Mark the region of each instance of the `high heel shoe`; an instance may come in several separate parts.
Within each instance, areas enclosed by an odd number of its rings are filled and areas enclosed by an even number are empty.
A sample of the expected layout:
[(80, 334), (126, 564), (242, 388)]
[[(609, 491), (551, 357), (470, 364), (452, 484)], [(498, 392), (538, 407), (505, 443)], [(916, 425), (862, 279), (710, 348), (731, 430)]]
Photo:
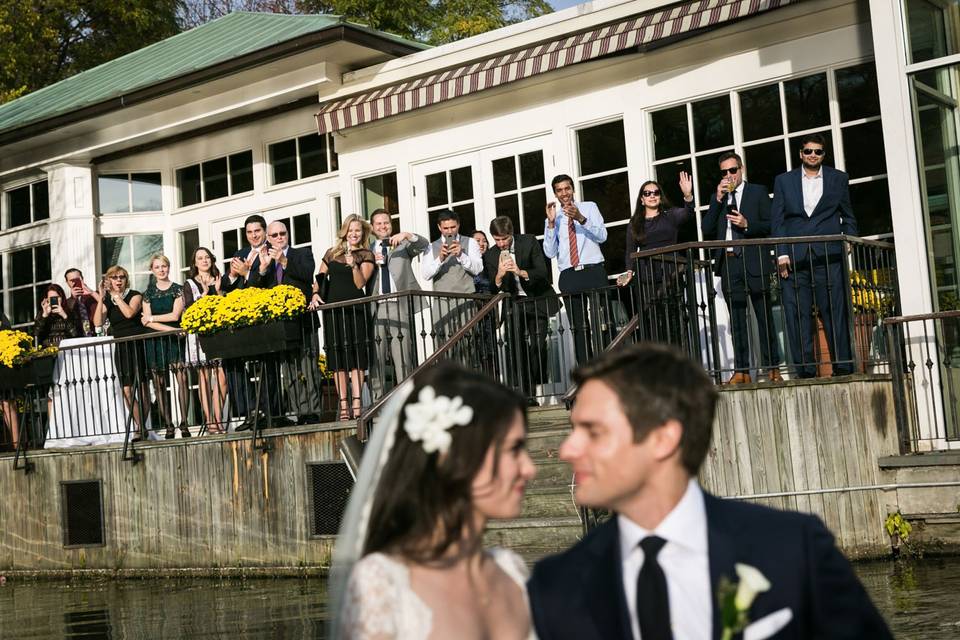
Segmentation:
[(187, 438), (191, 437), (191, 433), (185, 421), (179, 424), (178, 427), (182, 438)]
[(350, 418), (350, 408), (347, 399), (341, 399), (340, 401), (339, 421), (348, 421)]
[(175, 438), (175, 428), (172, 423), (168, 423), (166, 427), (165, 434), (165, 439), (169, 440)]
[(362, 408), (362, 401), (359, 399), (353, 399), (352, 415), (353, 419), (360, 419), (363, 409)]

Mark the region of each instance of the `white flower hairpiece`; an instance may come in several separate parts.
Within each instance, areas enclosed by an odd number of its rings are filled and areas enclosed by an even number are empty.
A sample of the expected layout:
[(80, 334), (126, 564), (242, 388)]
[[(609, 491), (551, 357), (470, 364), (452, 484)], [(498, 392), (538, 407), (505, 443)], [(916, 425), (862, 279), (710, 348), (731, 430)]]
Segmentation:
[(411, 441), (420, 441), (424, 450), (428, 454), (438, 451), (442, 454), (447, 452), (453, 439), (448, 430), (454, 426), (465, 426), (473, 419), (473, 408), (464, 404), (461, 396), (452, 397), (438, 396), (433, 387), (428, 385), (420, 390), (416, 402), (407, 404), (404, 409), (405, 419), (404, 428)]

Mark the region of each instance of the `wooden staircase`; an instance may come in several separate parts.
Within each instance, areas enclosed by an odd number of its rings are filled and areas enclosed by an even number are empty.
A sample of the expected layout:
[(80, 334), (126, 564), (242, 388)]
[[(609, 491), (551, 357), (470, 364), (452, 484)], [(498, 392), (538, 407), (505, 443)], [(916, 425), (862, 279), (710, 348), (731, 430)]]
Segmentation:
[(572, 473), (568, 464), (560, 461), (558, 453), (562, 442), (569, 432), (569, 415), (563, 405), (531, 409), (529, 413), (528, 447), (537, 469), (536, 478), (527, 488), (521, 517), (513, 520), (489, 522), (485, 540), (486, 546), (502, 546), (518, 552), (529, 562), (567, 549), (582, 537), (582, 526), (571, 492)]

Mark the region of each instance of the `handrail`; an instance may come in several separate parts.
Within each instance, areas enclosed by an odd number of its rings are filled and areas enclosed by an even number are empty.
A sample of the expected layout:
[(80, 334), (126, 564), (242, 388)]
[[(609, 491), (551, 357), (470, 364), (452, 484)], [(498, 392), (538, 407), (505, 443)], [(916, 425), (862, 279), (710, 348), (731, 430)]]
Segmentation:
[(843, 241), (855, 244), (888, 249), (893, 249), (895, 244), (877, 240), (873, 240), (842, 234), (834, 234), (832, 235), (785, 237), (783, 238), (760, 238), (745, 240), (721, 240), (695, 241), (671, 245), (664, 247), (635, 252), (629, 255), (633, 259), (680, 252), (689, 249), (708, 249), (740, 246), (744, 247), (789, 244), (808, 244)]
[[(633, 316), (607, 346), (602, 350), (605, 352), (611, 351), (621, 345), (637, 328), (639, 324), (639, 314)], [(569, 409), (578, 388), (577, 383), (572, 383), (562, 397), (565, 406)]]
[(885, 318), (881, 322), (886, 325), (900, 324), (917, 321), (956, 318), (960, 318), (960, 310), (951, 310), (947, 311), (935, 312), (903, 316), (893, 316)]
[[(506, 293), (501, 292), (489, 299), (467, 323), (453, 334), (450, 338), (419, 365), (407, 378), (414, 377), (427, 368), (433, 365), (471, 330), (476, 326), (488, 315), (497, 308), (500, 302), (509, 297)], [(367, 438), (367, 427), (373, 416), (388, 401), (400, 384), (382, 397), (367, 409), (358, 420), (357, 430), (359, 439), (364, 442)]]

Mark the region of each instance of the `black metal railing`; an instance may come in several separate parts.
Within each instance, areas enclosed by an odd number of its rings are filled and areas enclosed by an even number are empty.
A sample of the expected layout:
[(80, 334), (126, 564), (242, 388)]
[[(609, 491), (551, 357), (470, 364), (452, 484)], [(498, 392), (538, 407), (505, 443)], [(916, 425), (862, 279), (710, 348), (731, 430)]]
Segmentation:
[(946, 311), (937, 313), (891, 317), (884, 320), (893, 386), (894, 406), (901, 453), (916, 453), (960, 448), (960, 311)]

